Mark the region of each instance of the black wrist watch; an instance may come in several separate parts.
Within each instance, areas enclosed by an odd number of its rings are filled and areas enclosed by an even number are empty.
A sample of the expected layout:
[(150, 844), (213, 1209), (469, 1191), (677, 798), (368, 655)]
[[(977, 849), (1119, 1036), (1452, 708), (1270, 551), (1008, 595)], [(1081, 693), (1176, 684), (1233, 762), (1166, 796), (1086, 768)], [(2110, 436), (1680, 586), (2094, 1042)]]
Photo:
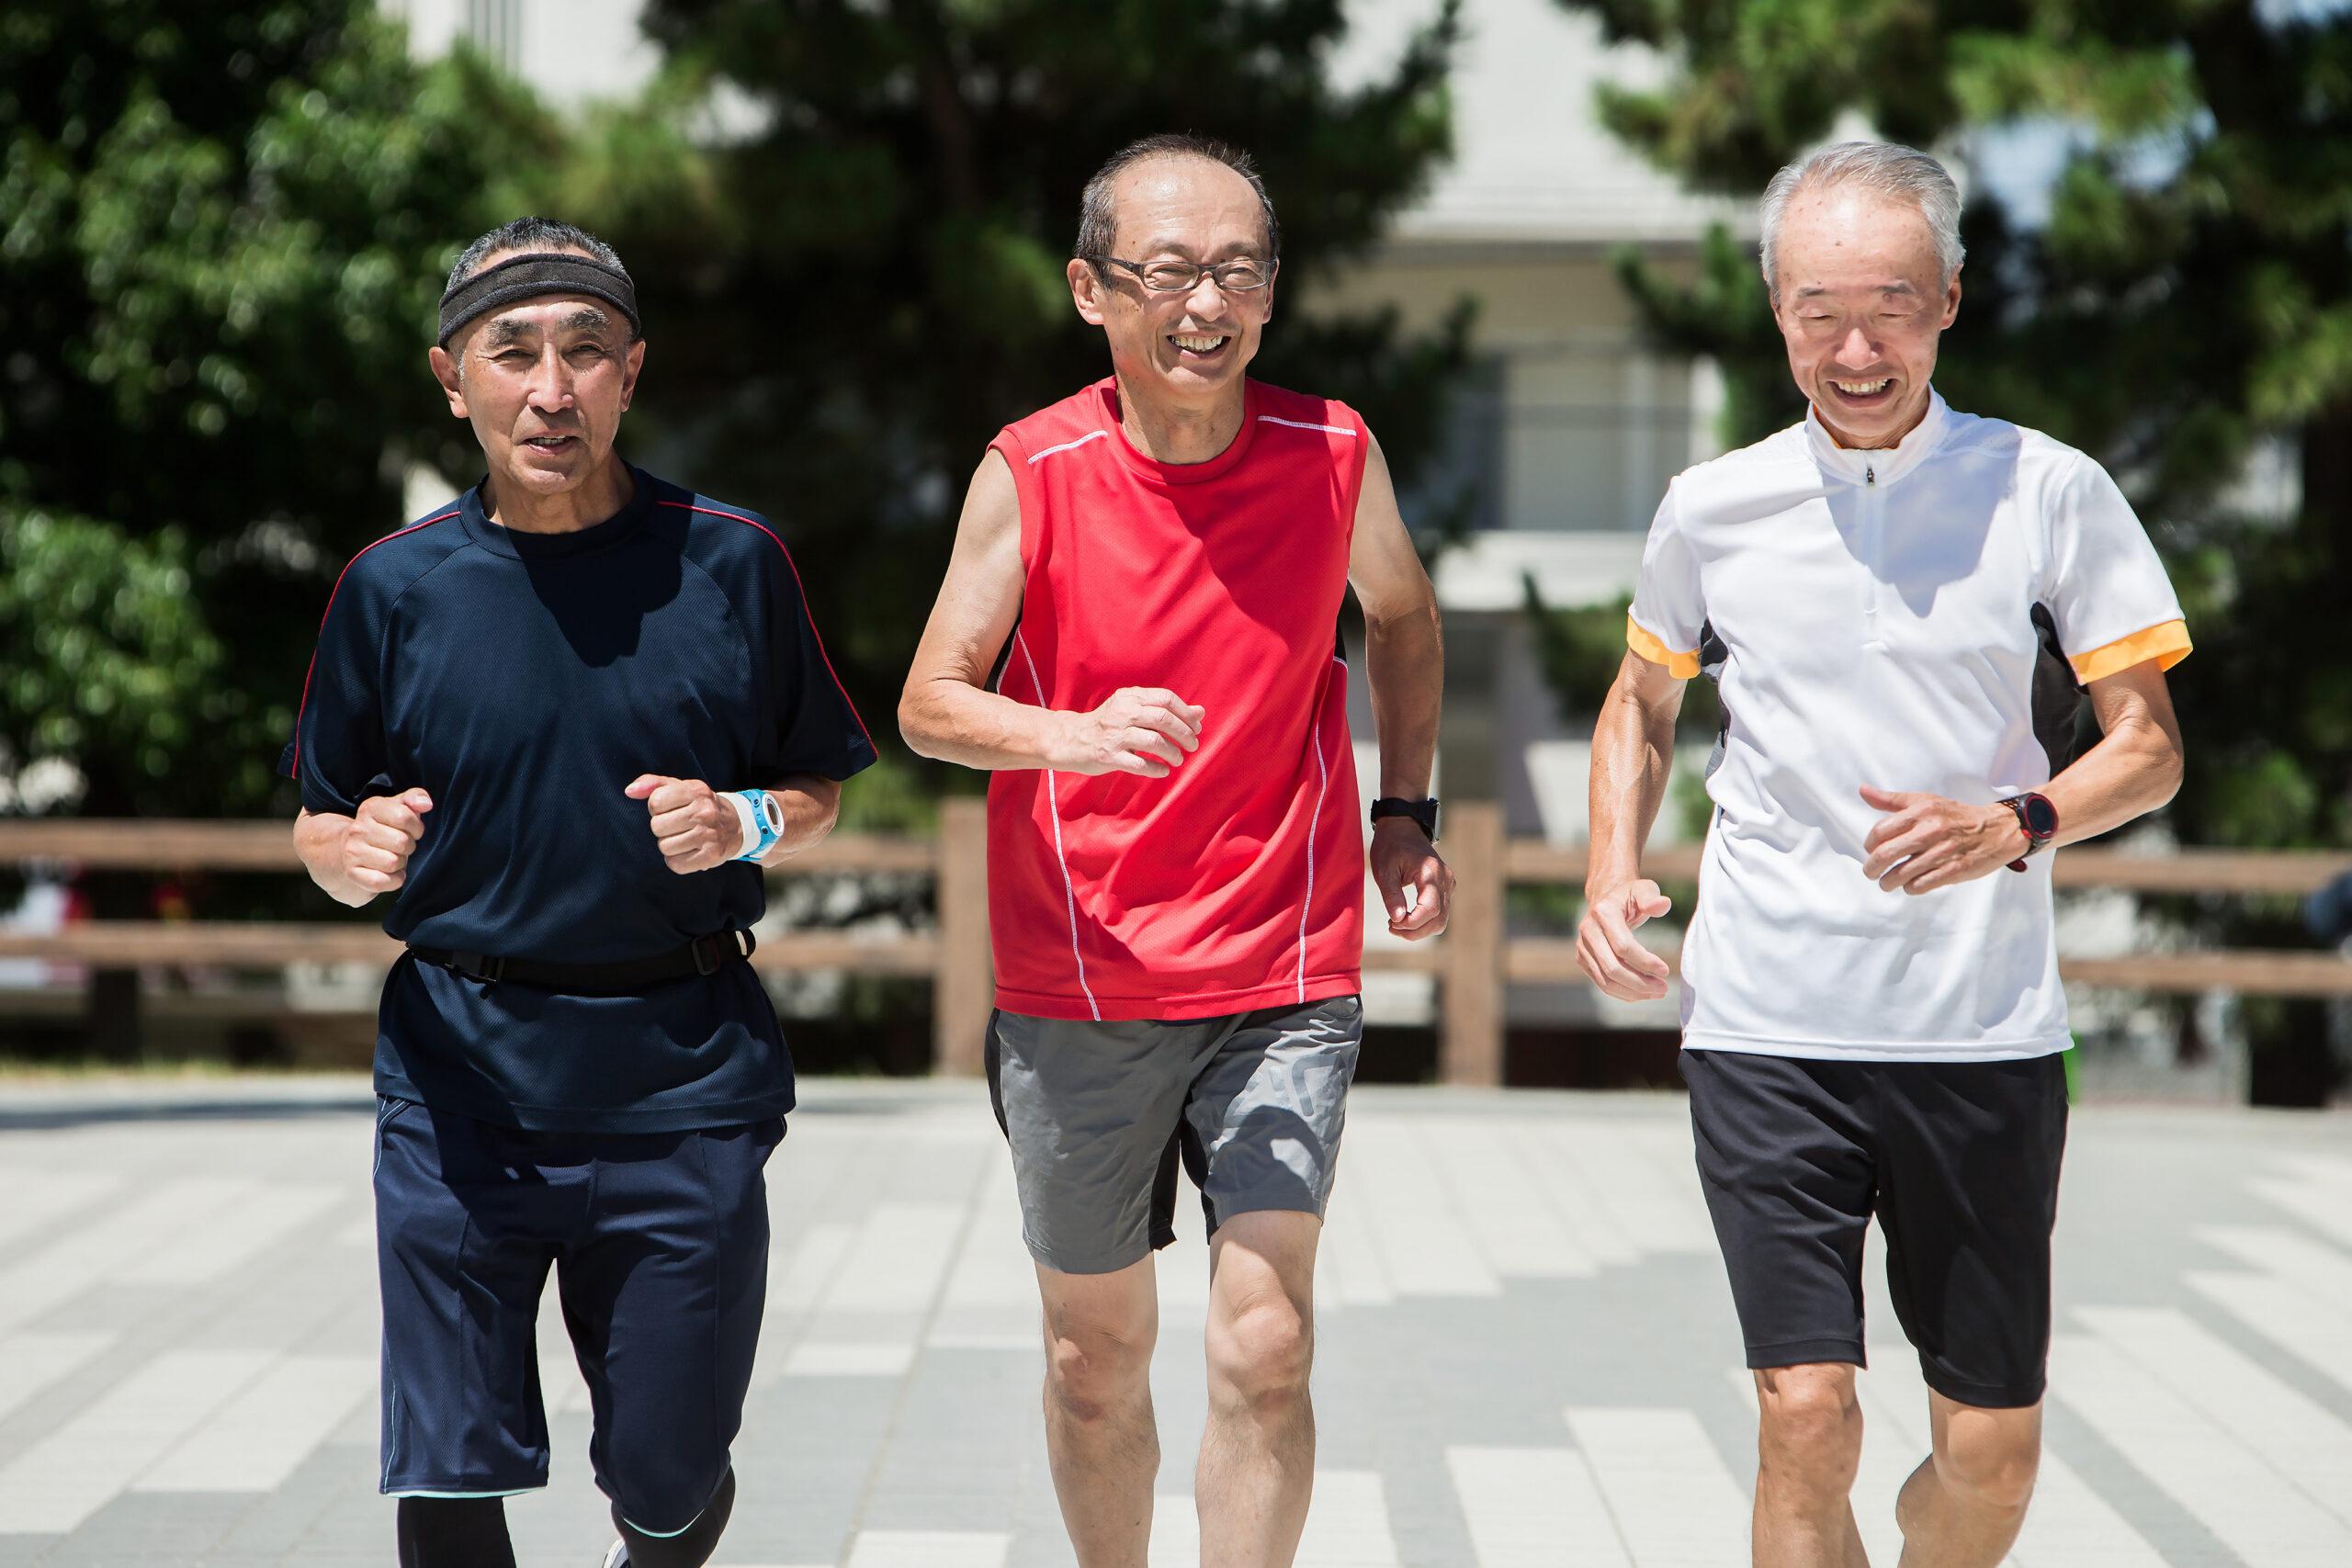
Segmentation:
[(2053, 805), (2044, 796), (2037, 793), (2028, 793), (2002, 801), (2014, 813), (2028, 840), (2028, 848), (2019, 858), (2007, 863), (2010, 870), (2020, 872), (2027, 870), (2027, 858), (2047, 847), (2054, 838), (2059, 827), (2058, 814)]
[(1436, 797), (1415, 801), (1394, 797), (1382, 797), (1373, 802), (1370, 810), (1370, 818), (1374, 826), (1386, 818), (1408, 818), (1419, 825), (1431, 842), (1436, 842), (1439, 836), (1440, 805)]

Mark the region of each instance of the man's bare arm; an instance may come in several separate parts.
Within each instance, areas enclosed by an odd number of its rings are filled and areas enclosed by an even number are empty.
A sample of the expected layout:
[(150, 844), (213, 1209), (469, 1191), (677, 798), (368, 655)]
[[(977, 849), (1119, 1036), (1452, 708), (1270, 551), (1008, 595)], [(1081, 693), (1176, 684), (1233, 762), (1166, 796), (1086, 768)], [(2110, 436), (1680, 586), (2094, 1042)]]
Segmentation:
[(1629, 651), (1601, 708), (1594, 734), (1589, 802), (1589, 854), (1586, 887), (1587, 910), (1578, 932), (1578, 964), (1605, 993), (1622, 999), (1658, 999), (1667, 994), (1668, 964), (1632, 936), (1634, 928), (1671, 908), (1655, 881), (1641, 876), (1641, 858), (1665, 795), (1671, 766), (1673, 732), (1686, 684), (1682, 679)]
[[(1443, 689), (1442, 622), (1436, 596), (1403, 521), (1386, 461), (1375, 441), (1369, 452), (1351, 537), (1348, 576), (1365, 618), (1367, 681), (1380, 757), (1380, 795), (1418, 800), (1430, 795)], [(1390, 818), (1375, 825), (1370, 858), (1372, 874), (1387, 908), (1391, 931), (1412, 941), (1442, 931), (1448, 916), (1453, 874), (1410, 818)], [(1414, 890), (1409, 909), (1404, 893), (1408, 886)]]
[(899, 709), (900, 733), (910, 749), (922, 755), (983, 770), (1054, 768), (1086, 774), (1116, 771), (1163, 778), (1198, 746), (1203, 711), (1161, 688), (1129, 688), (1117, 693), (1091, 713), (1064, 713), (988, 691), (986, 682), (1017, 621), (1023, 598), (1019, 501), (1012, 473), (1002, 456), (992, 449), (982, 461), (968, 491), (944, 581), (910, 671)]
[(775, 867), (820, 843), (836, 827), (842, 791), (842, 782), (813, 774), (790, 774), (769, 789), (784, 814), (785, 829), (777, 842), (758, 861), (763, 867)]
[[(688, 875), (724, 865), (742, 855), (752, 842), (745, 838), (744, 819), (726, 787), (705, 781), (647, 773), (626, 785), (624, 794), (646, 805), (650, 828), (669, 870)], [(824, 839), (837, 820), (842, 783), (811, 773), (795, 773), (766, 788), (785, 816), (784, 832), (756, 862), (763, 867), (774, 867)]]
[(1435, 593), (1404, 523), (1385, 457), (1375, 442), (1369, 454), (1350, 551), (1349, 577), (1365, 620), (1367, 676), (1380, 755), (1380, 795), (1419, 799), (1428, 795), (1437, 741), (1443, 685), (1443, 655), (1441, 615)]
[(2184, 745), (2164, 672), (2153, 660), (2090, 682), (2087, 691), (2103, 738), (2041, 790), (2059, 811), (2058, 845), (2100, 835), (2168, 804), (2178, 790), (2185, 762)]
[[(2163, 671), (2151, 660), (2092, 682), (2087, 690), (2104, 738), (2041, 790), (2059, 813), (2059, 830), (2052, 847), (2095, 837), (2165, 805), (2178, 789), (2185, 755)], [(2029, 842), (2014, 811), (2003, 805), (1965, 804), (1923, 792), (1897, 792), (1871, 787), (1862, 792), (1865, 801), (1886, 814), (1866, 837), (1863, 872), (1886, 890), (1919, 894), (1996, 873), (2027, 852)]]

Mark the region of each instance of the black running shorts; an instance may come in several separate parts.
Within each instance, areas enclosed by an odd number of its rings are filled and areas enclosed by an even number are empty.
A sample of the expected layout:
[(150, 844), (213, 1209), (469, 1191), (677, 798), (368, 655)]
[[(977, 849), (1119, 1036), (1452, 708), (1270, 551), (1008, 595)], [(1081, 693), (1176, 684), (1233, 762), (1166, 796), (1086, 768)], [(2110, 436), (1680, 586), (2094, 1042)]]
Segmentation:
[(1889, 1298), (1929, 1386), (1956, 1402), (1980, 1408), (2029, 1407), (2043, 1395), (2051, 1327), (2051, 1241), (2068, 1111), (2061, 1056), (1961, 1064), (1808, 1060), (1712, 1049), (1684, 1050), (1679, 1061), (1689, 1087), (1699, 1172), (1726, 1266), (1751, 1369), (1829, 1361), (1864, 1365), (1861, 1262), (1867, 1224), (1875, 1213), (1886, 1237)]

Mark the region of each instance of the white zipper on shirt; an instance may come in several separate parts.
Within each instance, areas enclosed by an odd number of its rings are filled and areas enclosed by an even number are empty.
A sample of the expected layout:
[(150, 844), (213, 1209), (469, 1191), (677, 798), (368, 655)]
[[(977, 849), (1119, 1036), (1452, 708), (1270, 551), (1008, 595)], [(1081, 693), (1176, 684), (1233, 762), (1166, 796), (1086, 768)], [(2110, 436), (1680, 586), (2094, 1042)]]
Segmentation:
[(1866, 461), (1864, 491), (1861, 501), (1861, 530), (1867, 578), (1864, 615), (1864, 649), (1871, 650), (1884, 650), (1879, 611), (1883, 593), (1883, 515), (1882, 493), (1877, 490), (1874, 465)]

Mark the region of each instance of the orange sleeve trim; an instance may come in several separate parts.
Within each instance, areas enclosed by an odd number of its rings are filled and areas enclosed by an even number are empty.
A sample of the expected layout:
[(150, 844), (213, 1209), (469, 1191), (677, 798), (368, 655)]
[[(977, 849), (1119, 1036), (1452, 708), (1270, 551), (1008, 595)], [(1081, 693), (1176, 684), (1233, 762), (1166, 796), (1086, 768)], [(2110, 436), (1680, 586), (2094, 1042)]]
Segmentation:
[(2177, 619), (2161, 623), (2085, 653), (2071, 656), (2070, 660), (2078, 681), (2086, 685), (2154, 659), (2160, 669), (2168, 671), (2189, 654), (2193, 648), (2184, 620)]
[(1644, 628), (1629, 615), (1626, 635), (1627, 645), (1633, 652), (1648, 661), (1664, 667), (1676, 678), (1690, 679), (1702, 673), (1698, 651), (1679, 652), (1671, 650), (1660, 640)]

